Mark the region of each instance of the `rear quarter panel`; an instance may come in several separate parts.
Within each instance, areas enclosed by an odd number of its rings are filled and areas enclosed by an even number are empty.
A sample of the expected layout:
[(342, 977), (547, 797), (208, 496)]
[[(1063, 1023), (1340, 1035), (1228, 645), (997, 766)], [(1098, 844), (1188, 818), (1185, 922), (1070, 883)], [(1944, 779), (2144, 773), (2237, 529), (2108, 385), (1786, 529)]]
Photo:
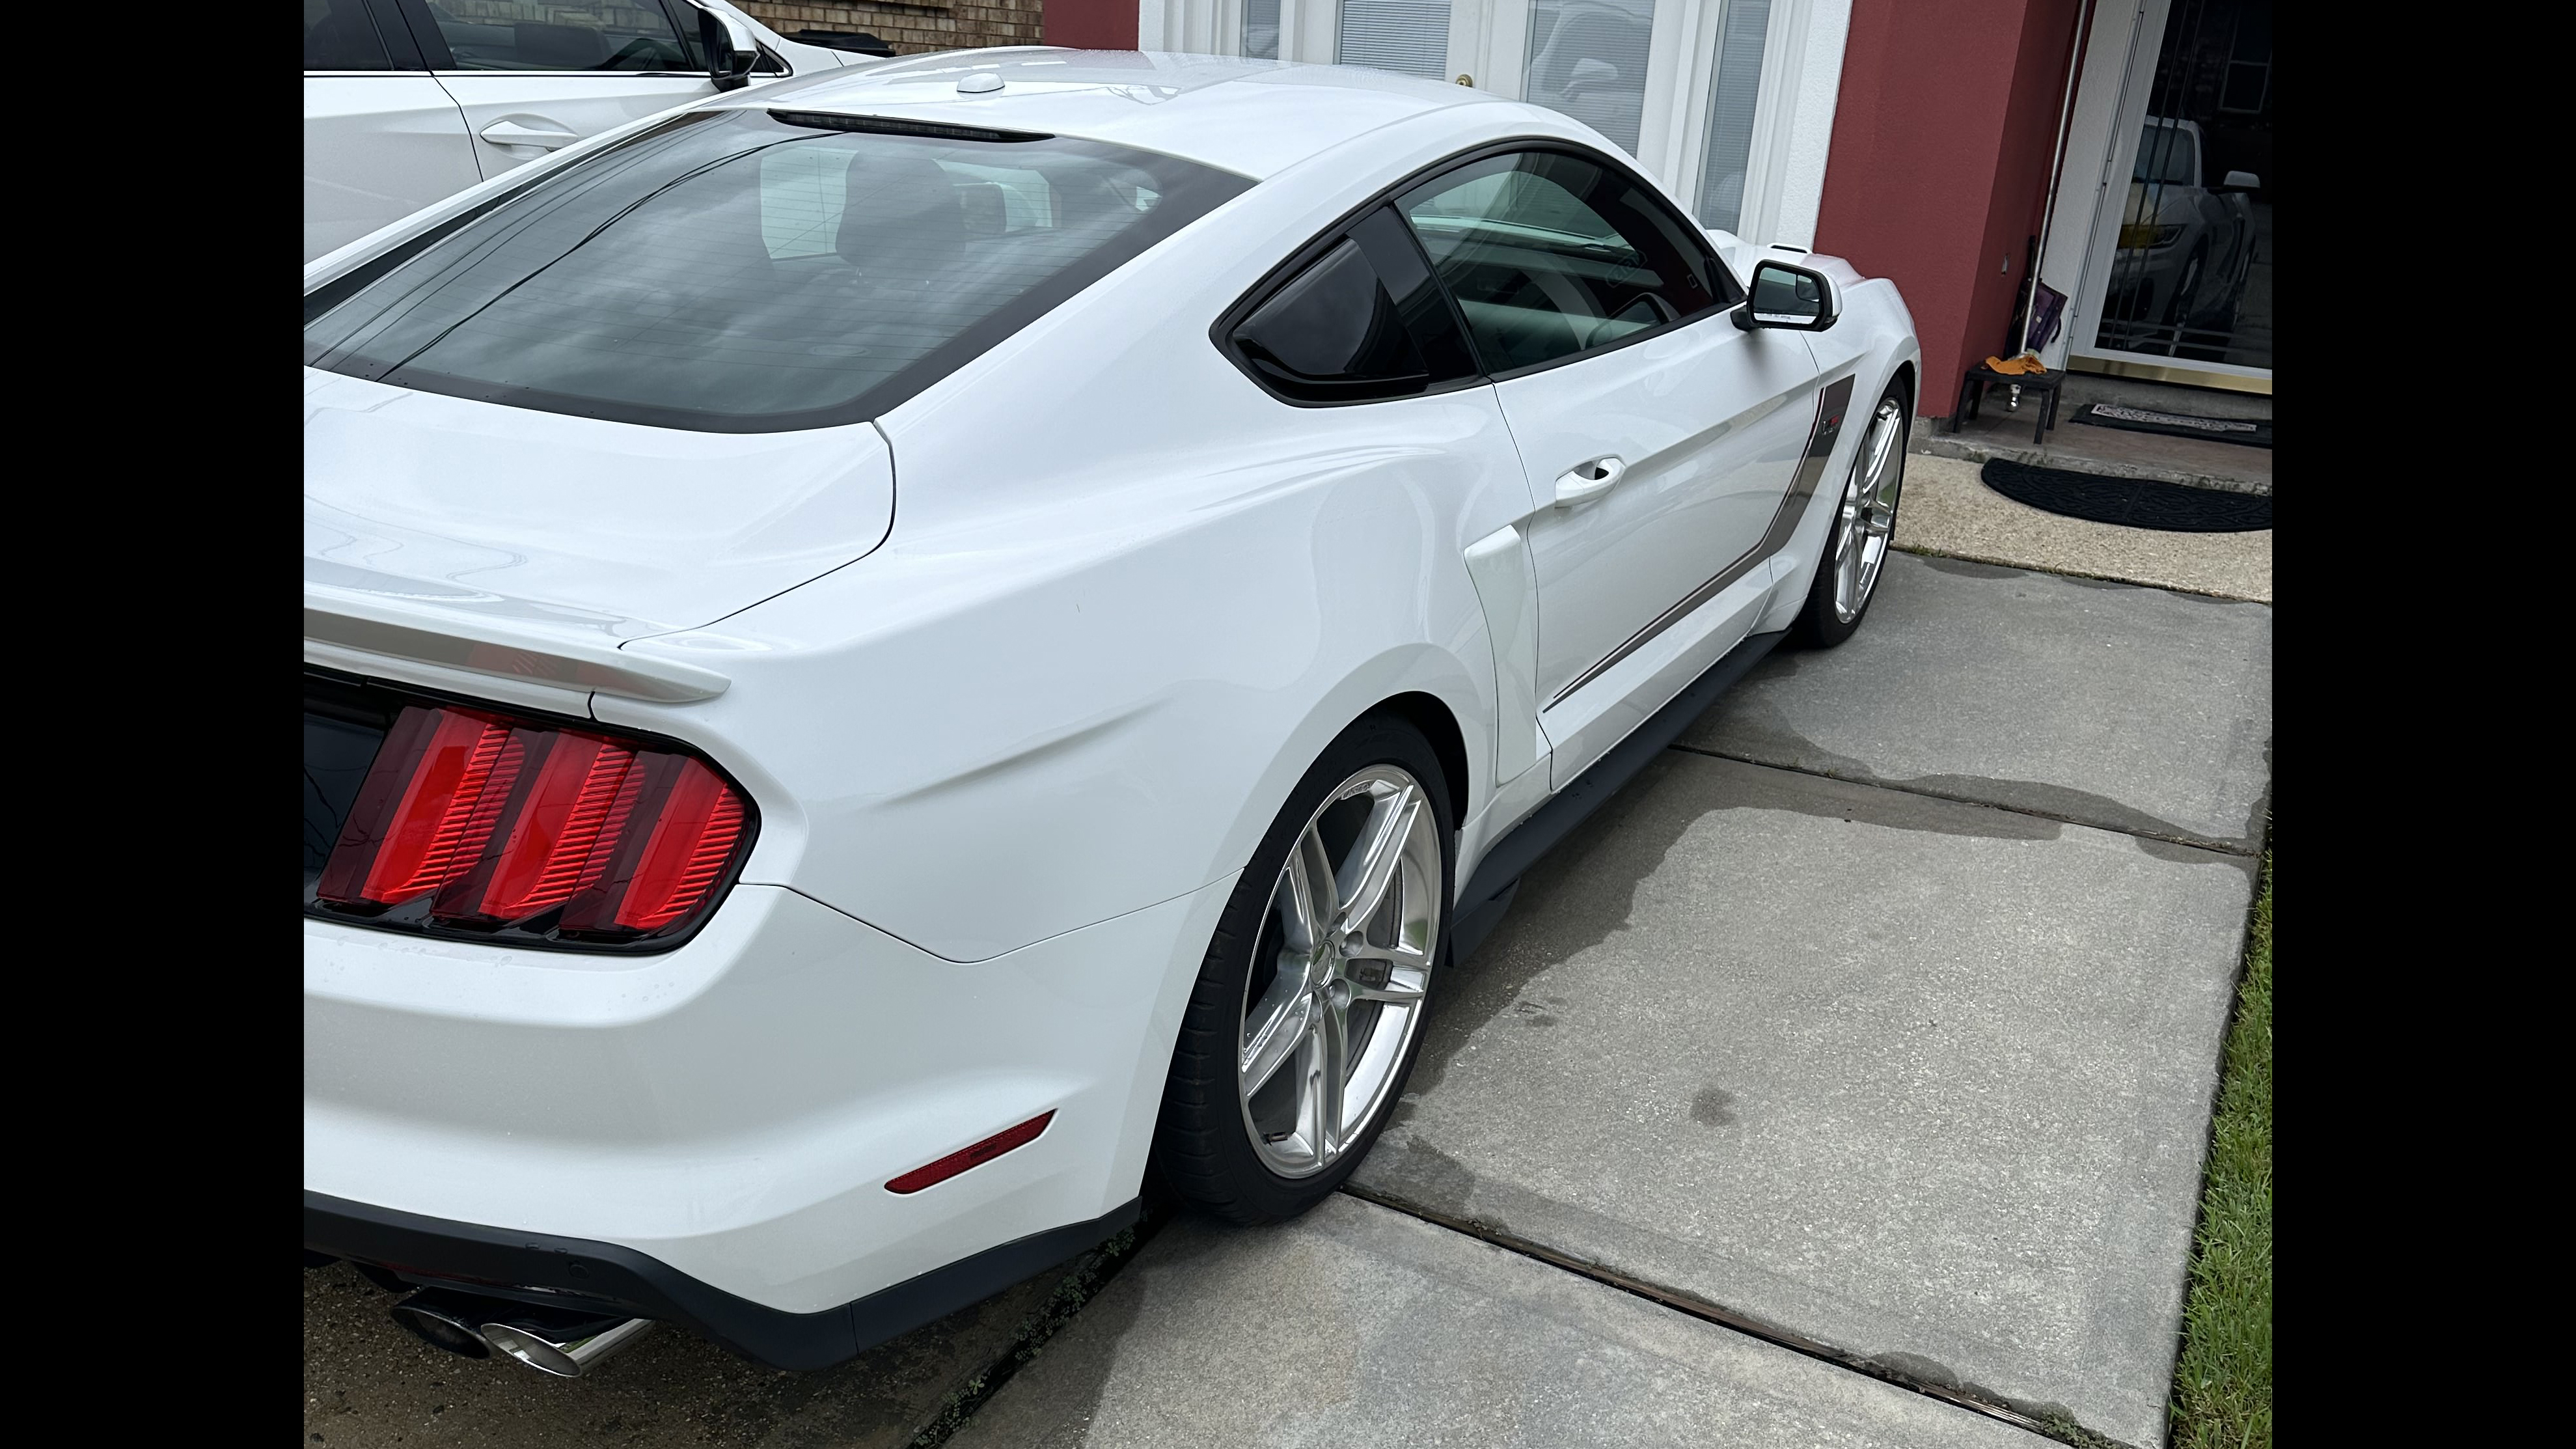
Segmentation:
[(1435, 698), (1459, 725), (1470, 770), (1462, 818), (1490, 793), (1495, 680), (1483, 613), (1462, 559), (1466, 546), (1530, 510), (1529, 491), (1489, 387), (1356, 407), (1305, 408), (1274, 401), (1220, 355), (1207, 329), (1248, 287), (1376, 186), (1484, 137), (1464, 106), (1330, 153), (1251, 190), (882, 420), (896, 459), (897, 523), (870, 559), (707, 628), (627, 646), (715, 664), (736, 681), (722, 699), (672, 709), (600, 698), (600, 715), (693, 738), (740, 771), (764, 808), (764, 836), (743, 878), (790, 885), (946, 959), (970, 962), (1184, 893), (1243, 866), (1290, 790), (1332, 738), (1376, 702), (1407, 693)]

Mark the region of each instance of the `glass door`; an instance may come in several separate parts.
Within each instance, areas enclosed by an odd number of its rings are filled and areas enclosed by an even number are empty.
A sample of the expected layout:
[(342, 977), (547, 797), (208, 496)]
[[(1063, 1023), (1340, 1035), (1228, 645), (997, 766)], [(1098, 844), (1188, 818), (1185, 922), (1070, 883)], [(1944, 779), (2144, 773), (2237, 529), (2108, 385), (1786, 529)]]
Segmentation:
[(1647, 104), (1656, 0), (1535, 0), (1528, 9), (1521, 99), (1552, 108), (1594, 127), (1633, 157), (1640, 151), (1640, 131)]
[(1457, 84), (1550, 107), (1591, 126), (1667, 187), (1707, 225), (1740, 234), (1767, 229), (1776, 219), (1778, 97), (1794, 94), (1793, 76), (1776, 76), (1802, 36), (1806, 0), (1173, 0), (1182, 21), (1165, 35), (1212, 35), (1213, 47), (1256, 58), (1360, 65)]
[(1453, 0), (1339, 0), (1336, 62), (1386, 70), (1433, 80), (1448, 80), (1458, 73), (1449, 66)]
[(2151, 362), (2180, 373), (2193, 369), (2266, 376), (2272, 366), (2272, 54), (2272, 0), (2172, 0), (2142, 122), (2114, 141), (2127, 151), (2126, 190), (2111, 248), (2109, 278), (2089, 353), (2120, 362)]

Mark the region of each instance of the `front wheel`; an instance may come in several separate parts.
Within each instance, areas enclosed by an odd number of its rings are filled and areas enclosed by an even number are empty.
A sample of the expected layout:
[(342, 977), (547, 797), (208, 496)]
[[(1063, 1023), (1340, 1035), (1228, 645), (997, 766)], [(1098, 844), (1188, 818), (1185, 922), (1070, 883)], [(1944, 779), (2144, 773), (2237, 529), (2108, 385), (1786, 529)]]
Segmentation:
[(1830, 527), (1805, 607), (1791, 628), (1794, 640), (1805, 647), (1830, 649), (1855, 633), (1870, 603), (1891, 541), (1901, 494), (1908, 430), (1904, 387), (1892, 383), (1873, 411)]
[(1419, 732), (1399, 719), (1371, 717), (1343, 732), (1302, 780), (1265, 837), (1225, 908), (1184, 1016), (1157, 1132), (1156, 1155), (1164, 1179), (1186, 1200), (1236, 1223), (1262, 1223), (1296, 1216), (1340, 1186), (1370, 1147), (1412, 1068), (1436, 967), (1445, 960), (1454, 844), (1453, 810), (1435, 754)]

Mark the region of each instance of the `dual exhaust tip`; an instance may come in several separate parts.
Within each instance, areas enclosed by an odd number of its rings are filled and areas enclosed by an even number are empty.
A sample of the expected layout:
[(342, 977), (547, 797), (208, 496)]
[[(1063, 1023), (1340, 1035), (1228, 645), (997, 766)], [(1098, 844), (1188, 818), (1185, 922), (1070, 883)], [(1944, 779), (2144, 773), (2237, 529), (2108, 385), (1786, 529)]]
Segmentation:
[(580, 1310), (525, 1305), (433, 1288), (418, 1290), (391, 1309), (393, 1318), (411, 1333), (438, 1348), (469, 1358), (485, 1358), (497, 1353), (548, 1375), (577, 1379), (642, 1336), (652, 1325), (652, 1319), (597, 1316)]

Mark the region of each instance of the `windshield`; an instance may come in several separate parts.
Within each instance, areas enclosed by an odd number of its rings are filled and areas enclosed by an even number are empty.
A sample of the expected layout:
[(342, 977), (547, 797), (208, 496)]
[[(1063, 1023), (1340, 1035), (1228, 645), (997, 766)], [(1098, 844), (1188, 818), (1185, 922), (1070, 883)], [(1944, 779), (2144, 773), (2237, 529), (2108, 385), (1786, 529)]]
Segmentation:
[(2187, 185), (2196, 185), (2195, 135), (2169, 122), (2151, 121), (2144, 127), (2133, 171), (2134, 181)]
[[(307, 365), (411, 388), (559, 412), (707, 431), (777, 431), (863, 421), (916, 394), (1172, 232), (1250, 186), (1244, 178), (1170, 157), (1094, 142), (756, 109), (697, 112), (556, 172), (427, 244), (318, 314), (327, 297), (308, 298)], [(931, 136), (847, 129), (856, 125), (942, 131)]]

